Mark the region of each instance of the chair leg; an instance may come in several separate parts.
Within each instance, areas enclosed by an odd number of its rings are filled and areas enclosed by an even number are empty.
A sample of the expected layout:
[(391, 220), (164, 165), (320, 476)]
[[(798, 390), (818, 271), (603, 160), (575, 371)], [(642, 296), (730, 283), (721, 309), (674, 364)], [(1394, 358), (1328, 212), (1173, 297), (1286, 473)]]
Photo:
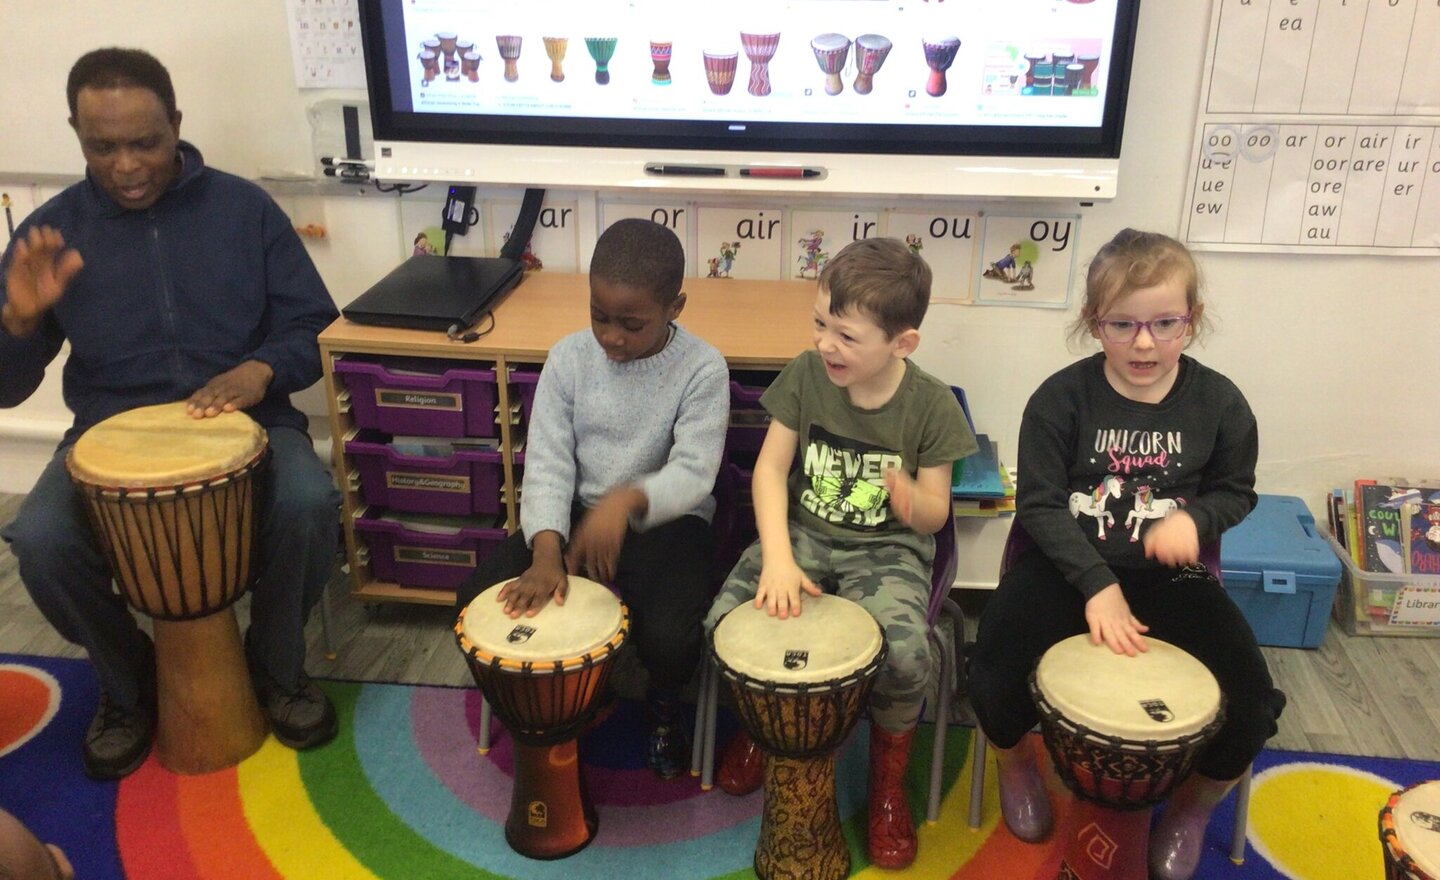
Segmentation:
[(706, 737), (705, 710), (708, 700), (707, 692), (711, 682), (711, 665), (707, 660), (702, 658), (699, 668), (699, 674), (694, 725), (694, 734), (692, 738), (692, 751), (690, 772), (693, 777), (701, 774)]
[(1238, 866), (1244, 864), (1246, 843), (1248, 832), (1248, 813), (1253, 771), (1253, 765), (1246, 769), (1235, 789), (1236, 798), (1234, 832), (1232, 837), (1230, 857), (1232, 863)]
[(319, 598), (319, 610), (322, 630), (325, 659), (333, 662), (337, 657), (337, 652), (334, 646), (331, 624), (330, 603), (327, 584), (327, 589), (322, 589)]
[(982, 816), (982, 803), (987, 756), (987, 740), (983, 732), (977, 725), (974, 734), (974, 753), (972, 768), (968, 824), (971, 829), (976, 830), (980, 827)]
[(482, 756), (487, 755), (491, 747), (491, 707), (482, 695), (481, 700), (481, 713), (477, 746), (477, 752)]
[(707, 662), (710, 682), (706, 692), (705, 717), (705, 747), (702, 754), (701, 775), (701, 789), (707, 791), (714, 787), (714, 762), (716, 747), (716, 718), (718, 710), (718, 695), (720, 687), (720, 679), (718, 671), (713, 664)]
[(954, 689), (954, 664), (949, 661), (938, 638), (933, 638), (933, 627), (931, 643), (938, 651), (940, 664), (939, 677), (939, 692), (937, 702), (934, 737), (932, 748), (926, 822), (932, 824), (938, 820), (940, 807), (942, 777), (951, 695)]

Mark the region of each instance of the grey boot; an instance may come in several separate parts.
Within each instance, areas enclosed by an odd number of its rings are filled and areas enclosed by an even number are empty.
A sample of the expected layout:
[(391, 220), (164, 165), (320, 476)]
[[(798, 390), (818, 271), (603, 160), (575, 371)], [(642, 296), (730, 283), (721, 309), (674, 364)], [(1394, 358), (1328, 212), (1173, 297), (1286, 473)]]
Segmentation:
[(1053, 820), (1047, 793), (1027, 738), (1023, 738), (1016, 746), (1008, 749), (992, 746), (996, 755), (1001, 808), (1005, 823), (1015, 837), (1025, 842), (1036, 843), (1045, 840), (1052, 830)]
[(1160, 880), (1189, 880), (1196, 870), (1203, 846), (1205, 832), (1213, 809), (1237, 783), (1239, 779), (1224, 781), (1215, 780), (1193, 772), (1179, 787), (1170, 799), (1160, 820), (1152, 832), (1149, 840), (1148, 857), (1151, 876)]

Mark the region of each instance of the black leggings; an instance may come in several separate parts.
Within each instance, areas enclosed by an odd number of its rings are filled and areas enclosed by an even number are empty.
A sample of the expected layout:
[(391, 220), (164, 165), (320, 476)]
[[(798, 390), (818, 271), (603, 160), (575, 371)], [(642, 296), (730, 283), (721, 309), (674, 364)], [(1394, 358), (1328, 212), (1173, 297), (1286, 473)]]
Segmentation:
[[(679, 691), (690, 680), (701, 658), (704, 646), (702, 623), (718, 583), (712, 576), (713, 538), (709, 524), (697, 516), (685, 516), (642, 532), (628, 530), (619, 556), (615, 584), (631, 615), (631, 635), (654, 688)], [(456, 613), (465, 608), (481, 591), (500, 582), (518, 577), (531, 566), (533, 557), (522, 532), (515, 532), (480, 562), (472, 575), (457, 590)]]
[[(1231, 780), (1242, 774), (1277, 728), (1277, 721), (1286, 699), (1276, 687), (1246, 619), (1213, 576), (1177, 578), (1175, 569), (1117, 570), (1124, 594), (1134, 616), (1149, 627), (1147, 635), (1174, 644), (1196, 658), (1214, 674), (1226, 701), (1226, 718), (1219, 732), (1197, 758), (1195, 769), (1214, 780)], [(1049, 647), (1069, 636), (1089, 632), (1084, 615), (1085, 599), (1038, 548), (1032, 548), (1005, 573), (982, 613), (969, 678), (972, 705), (987, 737), (1000, 748), (1013, 747), (1040, 719), (1026, 686), (1032, 668)]]

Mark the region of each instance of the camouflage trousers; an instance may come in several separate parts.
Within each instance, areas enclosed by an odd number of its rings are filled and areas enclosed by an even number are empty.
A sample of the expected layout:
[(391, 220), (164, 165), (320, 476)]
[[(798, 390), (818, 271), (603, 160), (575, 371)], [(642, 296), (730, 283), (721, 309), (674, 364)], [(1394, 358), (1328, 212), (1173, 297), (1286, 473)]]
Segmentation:
[[(880, 623), (888, 649), (888, 657), (877, 678), (870, 702), (871, 720), (889, 732), (900, 733), (913, 728), (919, 719), (932, 662), (926, 615), (931, 589), (931, 567), (934, 555), (934, 537), (908, 531), (879, 537), (835, 538), (790, 522), (791, 547), (796, 563), (821, 589), (860, 604)], [(730, 573), (705, 619), (706, 632), (712, 631), (726, 612), (755, 596), (761, 571), (761, 549), (758, 540), (747, 549)]]

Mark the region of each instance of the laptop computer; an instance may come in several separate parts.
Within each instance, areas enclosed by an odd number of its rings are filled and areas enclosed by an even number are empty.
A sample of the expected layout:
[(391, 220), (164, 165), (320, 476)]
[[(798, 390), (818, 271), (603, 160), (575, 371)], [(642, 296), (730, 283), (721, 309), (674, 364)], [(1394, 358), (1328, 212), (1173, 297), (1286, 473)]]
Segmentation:
[(445, 332), (453, 326), (463, 329), (472, 325), (523, 279), (523, 265), (516, 259), (413, 255), (341, 311), (346, 318), (357, 323)]

